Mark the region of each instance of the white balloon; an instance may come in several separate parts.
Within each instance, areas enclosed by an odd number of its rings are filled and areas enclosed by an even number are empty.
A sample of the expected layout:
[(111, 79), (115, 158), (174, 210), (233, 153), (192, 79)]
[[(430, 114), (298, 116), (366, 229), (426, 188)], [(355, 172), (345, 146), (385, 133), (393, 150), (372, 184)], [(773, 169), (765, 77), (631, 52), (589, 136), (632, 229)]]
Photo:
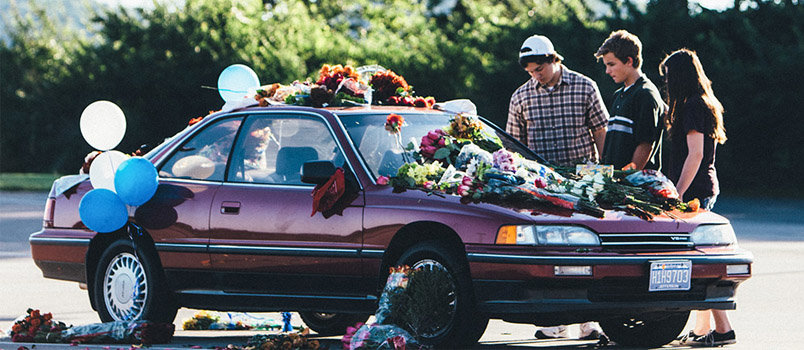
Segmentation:
[(218, 80), (218, 91), (225, 102), (241, 100), (248, 95), (253, 93), (260, 85), (258, 77), (254, 71), (248, 66), (241, 64), (234, 64), (229, 66), (220, 73)]
[(172, 170), (174, 176), (179, 177), (189, 177), (193, 179), (205, 179), (209, 177), (214, 173), (216, 165), (213, 161), (203, 156), (194, 155), (192, 156), (188, 156), (180, 159), (173, 165)]
[(124, 136), (126, 129), (126, 120), (123, 111), (115, 104), (109, 101), (95, 101), (85, 108), (80, 119), (80, 130), (85, 140), (94, 148), (98, 150), (104, 151), (112, 149), (118, 145)]
[(103, 188), (115, 192), (114, 179), (114, 175), (120, 164), (130, 157), (121, 152), (114, 150), (100, 153), (93, 161), (90, 166), (90, 182), (94, 188)]

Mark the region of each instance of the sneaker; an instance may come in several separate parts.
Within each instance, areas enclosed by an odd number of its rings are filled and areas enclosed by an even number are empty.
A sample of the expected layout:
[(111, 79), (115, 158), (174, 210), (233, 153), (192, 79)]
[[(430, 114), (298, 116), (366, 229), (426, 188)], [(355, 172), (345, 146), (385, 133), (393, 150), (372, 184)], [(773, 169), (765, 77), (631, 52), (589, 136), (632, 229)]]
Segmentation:
[(696, 345), (703, 346), (721, 346), (736, 343), (736, 336), (734, 330), (724, 333), (719, 333), (715, 331), (710, 331), (707, 335), (703, 336), (698, 336), (694, 339), (691, 339), (691, 343)]
[(693, 330), (691, 330), (687, 333), (683, 334), (676, 338), (676, 339), (680, 344), (684, 344), (688, 342), (692, 342), (696, 340), (697, 339), (705, 337), (705, 335), (700, 335), (696, 334)]
[(534, 335), (535, 338), (540, 339), (547, 339), (568, 338), (568, 331), (566, 326), (558, 326), (554, 327), (540, 328)]

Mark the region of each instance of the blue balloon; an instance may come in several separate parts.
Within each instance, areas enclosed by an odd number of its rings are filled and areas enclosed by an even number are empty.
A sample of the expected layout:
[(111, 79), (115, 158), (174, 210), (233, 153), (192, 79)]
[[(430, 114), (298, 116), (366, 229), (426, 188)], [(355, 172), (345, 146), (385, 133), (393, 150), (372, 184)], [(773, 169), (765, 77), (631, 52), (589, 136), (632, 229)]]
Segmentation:
[(79, 203), (79, 214), (81, 219), (85, 226), (94, 231), (101, 233), (113, 232), (123, 227), (128, 222), (128, 214), (126, 206), (117, 194), (107, 189), (100, 188), (94, 189), (86, 193)]
[(139, 157), (132, 157), (121, 163), (117, 169), (114, 176), (114, 182), (115, 190), (122, 201), (127, 204), (137, 206), (145, 203), (151, 199), (157, 190), (158, 184), (158, 177), (157, 172), (153, 164), (145, 158)]
[(245, 97), (250, 90), (258, 88), (260, 85), (258, 77), (254, 71), (246, 65), (240, 64), (235, 64), (227, 67), (220, 75), (218, 79), (218, 91), (225, 102), (241, 100)]

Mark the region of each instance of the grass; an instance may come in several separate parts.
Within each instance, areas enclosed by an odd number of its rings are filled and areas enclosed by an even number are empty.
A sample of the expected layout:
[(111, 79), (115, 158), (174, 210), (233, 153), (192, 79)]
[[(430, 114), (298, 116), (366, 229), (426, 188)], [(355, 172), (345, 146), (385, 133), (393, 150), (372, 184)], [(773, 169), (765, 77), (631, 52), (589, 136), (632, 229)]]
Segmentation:
[(7, 191), (46, 191), (50, 190), (53, 181), (62, 176), (58, 174), (28, 173), (0, 173), (0, 190)]

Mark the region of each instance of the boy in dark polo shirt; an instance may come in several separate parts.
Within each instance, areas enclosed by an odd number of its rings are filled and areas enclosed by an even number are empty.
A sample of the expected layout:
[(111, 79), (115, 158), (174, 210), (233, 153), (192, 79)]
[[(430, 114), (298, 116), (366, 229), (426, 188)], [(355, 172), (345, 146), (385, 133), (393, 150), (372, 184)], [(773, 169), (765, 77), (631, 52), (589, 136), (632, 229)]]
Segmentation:
[(657, 88), (641, 71), (641, 43), (638, 37), (624, 30), (613, 31), (594, 56), (602, 60), (606, 67), (606, 72), (615, 82), (624, 86), (616, 91), (608, 125), (601, 164), (611, 164), (617, 169), (659, 169), (661, 165), (661, 118), (667, 109)]

